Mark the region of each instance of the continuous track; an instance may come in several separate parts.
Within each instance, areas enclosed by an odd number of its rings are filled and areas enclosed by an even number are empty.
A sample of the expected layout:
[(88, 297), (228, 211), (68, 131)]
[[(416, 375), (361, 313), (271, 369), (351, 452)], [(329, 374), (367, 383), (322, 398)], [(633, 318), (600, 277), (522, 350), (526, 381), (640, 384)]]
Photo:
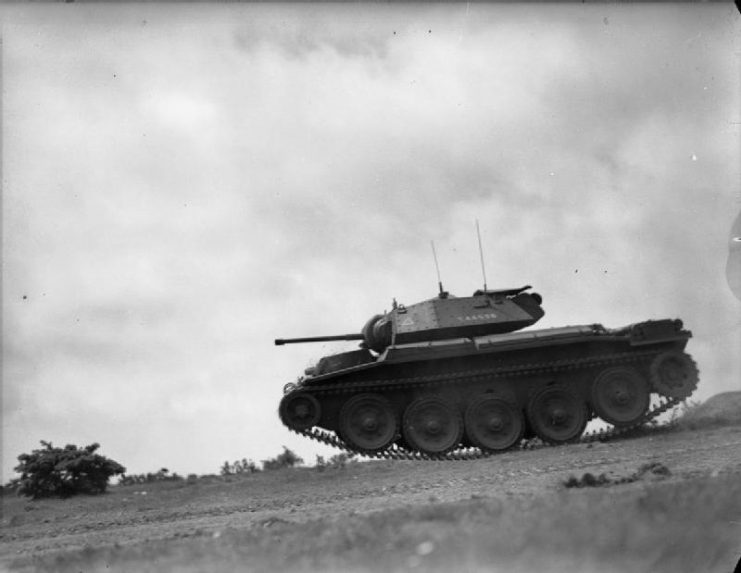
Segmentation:
[[(623, 353), (588, 357), (577, 359), (524, 364), (505, 367), (389, 380), (377, 380), (320, 385), (302, 384), (296, 389), (307, 391), (315, 396), (364, 392), (375, 392), (405, 388), (430, 388), (489, 380), (493, 378), (507, 378), (555, 373), (599, 366), (618, 365), (646, 361), (661, 353), (655, 349), (651, 351)], [(409, 451), (395, 444), (382, 451), (371, 453), (358, 451), (352, 448), (333, 432), (316, 428), (302, 430), (289, 429), (308, 438), (339, 449), (351, 454), (380, 459), (405, 460), (454, 461), (485, 458), (501, 453), (485, 451), (475, 447), (462, 447), (442, 455), (431, 455), (416, 451)], [(587, 443), (595, 441), (604, 441), (629, 432), (645, 424), (685, 401), (687, 397), (680, 399), (662, 397), (641, 419), (630, 425), (619, 427), (612, 426), (583, 434), (578, 440), (568, 443)], [(536, 440), (522, 440), (516, 447), (523, 449), (535, 449), (554, 446), (562, 444), (549, 444)]]

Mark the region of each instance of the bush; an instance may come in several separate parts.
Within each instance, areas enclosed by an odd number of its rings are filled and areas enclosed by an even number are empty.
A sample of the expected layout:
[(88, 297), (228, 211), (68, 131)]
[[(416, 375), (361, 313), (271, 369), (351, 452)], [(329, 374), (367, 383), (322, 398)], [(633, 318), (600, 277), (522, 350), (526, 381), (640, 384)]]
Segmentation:
[(22, 454), (17, 458), (21, 462), (14, 470), (21, 474), (18, 493), (35, 499), (47, 497), (60, 497), (65, 498), (79, 493), (96, 494), (105, 492), (110, 477), (125, 473), (125, 468), (117, 462), (95, 453), (100, 444), (94, 443), (78, 450), (76, 445), (68, 445), (63, 448), (53, 448), (52, 443), (41, 440), (42, 449), (33, 450), (31, 454)]
[(127, 475), (122, 475), (119, 481), (119, 485), (130, 485), (169, 481), (182, 481), (183, 479), (179, 474), (175, 473), (170, 474), (168, 468), (161, 468), (158, 472), (154, 473)]
[(0, 495), (17, 494), (20, 487), (20, 478), (13, 478), (7, 483), (1, 486), (0, 487)]
[(283, 452), (276, 457), (266, 460), (262, 462), (264, 470), (276, 470), (303, 464), (303, 459), (301, 458), (291, 450), (284, 446), (283, 447)]
[(316, 469), (321, 472), (327, 469), (345, 469), (347, 464), (355, 462), (354, 458), (355, 454), (353, 453), (343, 453), (345, 452), (331, 456), (327, 461), (323, 456), (317, 455), (316, 458)]
[(231, 464), (226, 460), (220, 470), (222, 476), (241, 474), (252, 474), (260, 471), (254, 461), (243, 458), (241, 461), (237, 460)]

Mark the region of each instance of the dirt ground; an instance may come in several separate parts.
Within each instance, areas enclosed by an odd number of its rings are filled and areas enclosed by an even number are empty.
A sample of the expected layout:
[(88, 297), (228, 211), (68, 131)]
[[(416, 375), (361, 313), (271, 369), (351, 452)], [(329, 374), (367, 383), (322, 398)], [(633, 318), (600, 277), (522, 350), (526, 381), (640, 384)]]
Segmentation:
[[(741, 425), (660, 434), (604, 443), (582, 444), (507, 453), (481, 460), (449, 462), (363, 462), (321, 472), (313, 468), (286, 469), (241, 476), (202, 478), (195, 483), (177, 482), (111, 487), (106, 495), (34, 501), (7, 495), (3, 500), (0, 539), (0, 569), (93, 571), (168, 570), (412, 570), (447, 569), (446, 563), (463, 570), (509, 571), (548, 570), (588, 570), (600, 562), (599, 570), (657, 570), (657, 560), (671, 563), (677, 539), (668, 539), (676, 522), (686, 519), (708, 522), (689, 544), (698, 543), (698, 552), (685, 544), (676, 554), (695, 556), (707, 570), (730, 571), (741, 554), (741, 498), (741, 454)], [(571, 475), (580, 479), (587, 473), (604, 477), (601, 487), (565, 488), (564, 483)], [(644, 527), (650, 533), (632, 541), (634, 527)], [(703, 539), (716, 524), (720, 529), (710, 536), (712, 548)], [(651, 464), (664, 470), (635, 473)], [(684, 557), (675, 566), (698, 566)], [(466, 561), (448, 563), (457, 551)], [(644, 509), (657, 499), (661, 510)], [(507, 553), (518, 542), (520, 553)], [(628, 538), (614, 542), (615, 532)], [(600, 529), (601, 540), (590, 539)], [(666, 541), (658, 557), (653, 553)], [(503, 549), (490, 554), (498, 543)]]

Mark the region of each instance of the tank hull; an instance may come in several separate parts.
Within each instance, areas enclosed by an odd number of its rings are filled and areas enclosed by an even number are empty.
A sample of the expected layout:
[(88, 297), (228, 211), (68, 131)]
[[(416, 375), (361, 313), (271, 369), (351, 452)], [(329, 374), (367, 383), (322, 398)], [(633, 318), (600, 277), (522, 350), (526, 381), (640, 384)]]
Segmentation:
[[(444, 455), (460, 447), (478, 446), (485, 450), (507, 449), (518, 444), (523, 437), (537, 436), (547, 442), (560, 443), (579, 439), (589, 418), (598, 417), (617, 426), (638, 425), (647, 419), (650, 396), (660, 395), (675, 399), (685, 398), (695, 389), (698, 371), (684, 349), (691, 335), (678, 319), (641, 322), (612, 330), (596, 324), (392, 345), (374, 360), (342, 368), (341, 354), (335, 362), (337, 370), (303, 378), (283, 396), (280, 409), (281, 419), (291, 429), (303, 432), (315, 427), (334, 433), (348, 450), (372, 454), (394, 447), (431, 456)], [(296, 404), (302, 401), (312, 415), (296, 417)]]

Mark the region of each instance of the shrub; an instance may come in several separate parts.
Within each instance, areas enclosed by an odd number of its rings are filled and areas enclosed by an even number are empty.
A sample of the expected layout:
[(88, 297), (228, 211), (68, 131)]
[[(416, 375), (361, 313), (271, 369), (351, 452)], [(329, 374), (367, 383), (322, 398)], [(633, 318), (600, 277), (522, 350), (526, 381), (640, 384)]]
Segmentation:
[(323, 456), (317, 455), (316, 458), (316, 469), (321, 472), (327, 469), (345, 469), (347, 464), (355, 462), (354, 458), (355, 454), (343, 452), (332, 456), (327, 461)]
[(126, 475), (122, 475), (119, 481), (119, 485), (130, 485), (169, 481), (182, 481), (183, 479), (179, 474), (175, 473), (170, 474), (168, 468), (163, 468), (158, 471), (159, 472), (153, 473)]
[(94, 452), (100, 447), (96, 442), (83, 448), (72, 445), (68, 445), (63, 448), (54, 448), (51, 442), (41, 440), (42, 449), (33, 450), (31, 454), (22, 454), (17, 458), (21, 462), (14, 470), (21, 474), (18, 493), (35, 499), (47, 497), (68, 497), (79, 493), (96, 494), (105, 492), (110, 476), (125, 474), (125, 468), (116, 462)]
[(260, 471), (254, 461), (243, 458), (241, 461), (237, 460), (231, 464), (226, 460), (220, 470), (222, 476), (241, 474), (252, 474)]
[(276, 470), (303, 464), (303, 459), (285, 446), (283, 446), (283, 452), (276, 457), (266, 460), (262, 462), (264, 470)]
[(17, 494), (20, 487), (20, 478), (13, 478), (5, 484), (0, 487), (0, 495), (6, 495), (14, 493)]

